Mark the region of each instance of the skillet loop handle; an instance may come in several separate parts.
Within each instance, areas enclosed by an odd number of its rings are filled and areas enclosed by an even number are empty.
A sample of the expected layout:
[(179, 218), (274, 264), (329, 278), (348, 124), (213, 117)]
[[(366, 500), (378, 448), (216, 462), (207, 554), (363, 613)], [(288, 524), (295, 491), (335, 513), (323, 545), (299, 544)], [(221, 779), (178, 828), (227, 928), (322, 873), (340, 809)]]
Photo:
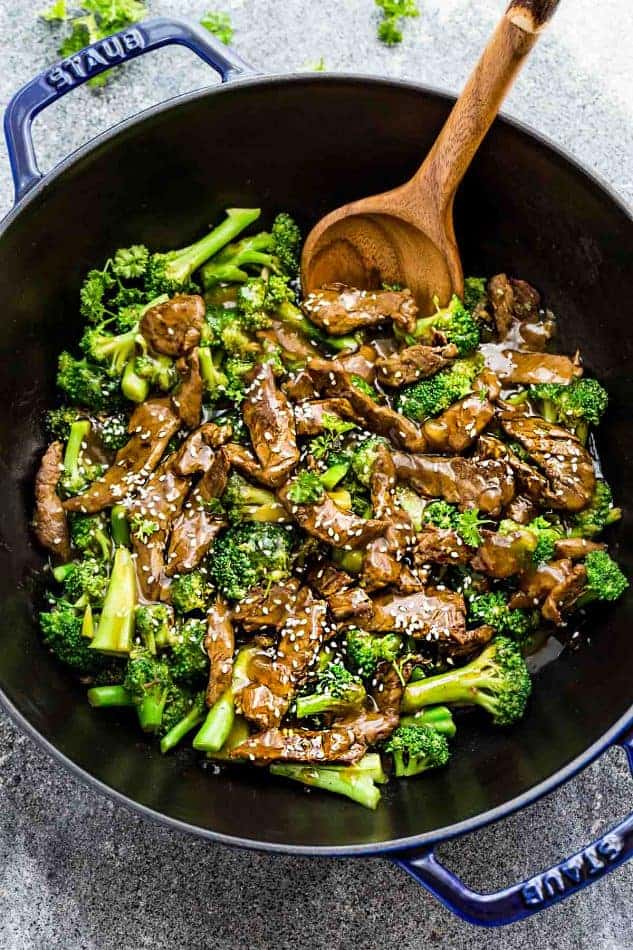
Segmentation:
[(5, 112), (4, 129), (15, 188), (15, 199), (18, 203), (43, 177), (38, 167), (32, 140), (32, 122), (41, 111), (66, 94), (99, 74), (154, 50), (171, 45), (181, 45), (195, 53), (215, 70), (223, 82), (255, 72), (235, 52), (222, 44), (203, 28), (184, 19), (168, 17), (157, 17), (139, 23), (86, 47), (76, 54), (58, 62), (35, 77), (14, 95)]
[(525, 32), (534, 34), (539, 32), (545, 27), (557, 8), (560, 0), (512, 0), (505, 15), (511, 23)]
[[(496, 892), (483, 894), (474, 891), (437, 860), (431, 848), (398, 857), (396, 862), (454, 913), (469, 923), (490, 927), (506, 925), (522, 920), (556, 904), (608, 874), (633, 857), (633, 812), (628, 817), (594, 842), (558, 864), (527, 880)], [(633, 730), (619, 740), (626, 752), (630, 769), (633, 774)]]

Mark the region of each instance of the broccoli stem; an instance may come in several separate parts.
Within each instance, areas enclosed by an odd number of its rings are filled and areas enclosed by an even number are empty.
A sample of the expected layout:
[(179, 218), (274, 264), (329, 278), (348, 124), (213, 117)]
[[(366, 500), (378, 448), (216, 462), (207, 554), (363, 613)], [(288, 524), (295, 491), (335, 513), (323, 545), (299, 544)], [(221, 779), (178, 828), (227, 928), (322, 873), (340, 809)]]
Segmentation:
[(130, 543), (130, 538), (129, 527), (127, 519), (127, 509), (121, 505), (115, 505), (111, 511), (111, 527), (113, 542), (118, 546), (129, 547)]
[(150, 390), (150, 382), (137, 373), (135, 367), (135, 359), (131, 358), (127, 363), (121, 379), (121, 388), (123, 393), (126, 398), (135, 403), (140, 403), (144, 402), (148, 395)]
[(349, 463), (339, 463), (331, 466), (320, 476), (321, 482), (326, 490), (329, 491), (336, 487), (336, 486), (345, 476), (349, 470), (350, 466)]
[(331, 337), (324, 333), (314, 324), (304, 316), (300, 309), (286, 300), (278, 308), (276, 312), (281, 321), (290, 328), (302, 333), (310, 340), (317, 341), (336, 351), (353, 350), (357, 349), (359, 344), (355, 336), (349, 336)]
[(236, 748), (248, 739), (250, 733), (248, 725), (243, 716), (236, 716), (235, 720), (228, 737), (221, 749), (216, 752), (211, 752), (207, 753), (207, 757), (214, 760), (225, 761), (230, 761), (238, 764), (242, 760), (234, 759), (230, 759), (230, 753)]
[(130, 707), (135, 705), (131, 696), (123, 686), (119, 685), (92, 687), (87, 692), (88, 701), (91, 706), (96, 708), (119, 707)]
[(371, 771), (365, 771), (359, 762), (358, 767), (343, 767), (339, 766), (319, 767), (305, 765), (275, 764), (270, 766), (271, 774), (287, 778), (314, 787), (347, 797), (369, 809), (375, 810), (380, 800), (380, 791), (374, 783)]
[(55, 567), (52, 572), (55, 579), (58, 583), (63, 583), (71, 572), (75, 566), (73, 562), (69, 562), (69, 563)]
[(259, 218), (262, 209), (249, 209), (231, 208), (226, 211), (227, 216), (224, 221), (199, 241), (172, 254), (166, 255), (170, 266), (174, 264), (191, 274), (217, 253), (236, 237), (247, 227)]
[(332, 561), (344, 571), (351, 574), (357, 574), (362, 571), (364, 559), (364, 553), (362, 550), (346, 551), (340, 549), (335, 549), (332, 554)]
[(316, 693), (308, 695), (296, 697), (296, 714), (297, 718), (305, 718), (311, 716), (317, 716), (334, 709), (338, 712), (336, 700), (335, 701), (332, 696)]
[(160, 727), (162, 720), (168, 693), (168, 690), (163, 686), (156, 686), (146, 691), (143, 701), (137, 706), (137, 713), (140, 726), (144, 732), (156, 732)]
[(77, 476), (83, 442), (87, 437), (91, 428), (91, 424), (89, 420), (79, 420), (72, 423), (66, 445), (63, 463), (64, 471), (64, 475), (71, 480)]
[(218, 752), (224, 745), (230, 733), (235, 720), (234, 696), (232, 687), (228, 688), (210, 709), (202, 726), (193, 741), (193, 746), (196, 750), (208, 752)]
[(194, 705), (187, 715), (168, 731), (161, 741), (160, 746), (162, 754), (165, 754), (179, 744), (184, 737), (204, 719), (204, 710)]
[(464, 668), (450, 670), (416, 682), (407, 686), (404, 693), (402, 708), (404, 712), (414, 712), (425, 706), (458, 703), (470, 705), (477, 702), (477, 694), (488, 687), (493, 691), (496, 685), (494, 681), (489, 682), (483, 678), (481, 670), (474, 676), (466, 672)]
[(199, 347), (198, 353), (201, 375), (207, 390), (212, 396), (216, 396), (228, 384), (228, 380), (224, 372), (215, 364), (213, 353), (210, 347)]
[(454, 737), (456, 733), (456, 727), (450, 710), (445, 706), (437, 706), (424, 709), (414, 715), (400, 718), (400, 726), (414, 725), (417, 726), (428, 726), (448, 738)]
[(92, 610), (90, 603), (88, 603), (85, 608), (82, 620), (81, 635), (91, 640), (94, 638), (94, 622)]
[(97, 630), (89, 648), (110, 654), (128, 654), (131, 648), (134, 630), (134, 620), (137, 597), (137, 588), (134, 562), (128, 549), (120, 546), (116, 551), (112, 571)]

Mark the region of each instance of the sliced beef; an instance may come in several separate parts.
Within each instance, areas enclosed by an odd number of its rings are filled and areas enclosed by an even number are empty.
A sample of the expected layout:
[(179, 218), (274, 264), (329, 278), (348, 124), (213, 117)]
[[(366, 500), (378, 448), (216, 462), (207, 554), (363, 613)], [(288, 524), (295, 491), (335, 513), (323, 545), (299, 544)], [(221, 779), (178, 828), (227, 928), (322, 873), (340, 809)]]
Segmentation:
[(387, 522), (374, 519), (363, 519), (351, 512), (347, 512), (338, 507), (325, 492), (318, 502), (311, 504), (295, 504), (287, 496), (292, 485), (288, 484), (279, 489), (278, 496), (295, 521), (309, 534), (328, 544), (338, 548), (355, 549), (364, 547), (372, 540), (383, 533), (388, 526)]
[(371, 346), (363, 345), (360, 349), (352, 353), (343, 354), (338, 357), (337, 361), (342, 368), (351, 375), (359, 377), (363, 379), (372, 386), (376, 383), (376, 371), (375, 367), (376, 353), (375, 349)]
[(504, 535), (489, 530), (481, 530), (482, 543), (472, 561), (472, 565), (475, 570), (497, 579), (504, 579), (523, 572), (531, 562), (531, 555), (526, 546), (523, 534), (519, 531)]
[(588, 554), (595, 551), (606, 550), (606, 545), (602, 543), (596, 542), (579, 537), (561, 538), (555, 545), (555, 556), (558, 558), (569, 558), (573, 560), (583, 559)]
[(235, 648), (235, 640), (230, 610), (225, 602), (218, 598), (210, 607), (207, 614), (207, 631), (204, 644), (210, 661), (209, 678), (206, 694), (206, 702), (209, 707), (213, 706), (224, 692), (230, 687), (233, 667), (233, 656)]
[(252, 633), (263, 628), (274, 628), (278, 630), (282, 628), (294, 611), (300, 586), (300, 582), (294, 577), (288, 580), (265, 587), (252, 588), (248, 593), (245, 598), (235, 606), (233, 614), (234, 620), (241, 625), (246, 633)]
[(500, 339), (507, 337), (514, 321), (534, 320), (538, 315), (540, 304), (540, 294), (525, 281), (509, 278), (504, 274), (498, 274), (488, 282), (488, 294), (494, 317), (496, 328)]
[(556, 354), (533, 352), (522, 352), (514, 350), (504, 350), (498, 364), (498, 373), (501, 380), (505, 382), (525, 384), (549, 383), (562, 384), (569, 384), (577, 377), (582, 375), (582, 367), (577, 358), (573, 360), (566, 356)]
[(311, 730), (303, 728), (282, 729), (275, 727), (254, 735), (231, 751), (230, 758), (237, 760), (247, 760), (258, 765), (267, 765), (273, 762), (320, 763), (332, 763), (346, 765), (352, 765), (362, 757), (366, 750), (366, 745), (358, 741), (352, 728), (341, 726), (325, 730)]
[(574, 566), (570, 559), (558, 559), (550, 562), (539, 564), (522, 574), (519, 580), (519, 590), (513, 595), (509, 602), (511, 608), (519, 607), (526, 608), (537, 606), (545, 599), (552, 590), (570, 576)]
[(419, 344), (407, 347), (388, 357), (376, 359), (376, 376), (380, 383), (391, 388), (398, 388), (431, 376), (451, 363), (458, 355), (457, 347), (453, 344), (437, 347), (427, 346)]
[(421, 567), (432, 564), (451, 565), (468, 564), (473, 555), (473, 549), (467, 546), (456, 532), (450, 529), (443, 529), (432, 526), (428, 526), (418, 533), (413, 555), (415, 565)]
[(419, 455), (394, 452), (393, 459), (398, 477), (427, 497), (440, 498), (459, 505), (462, 510), (475, 507), (485, 514), (498, 515), (514, 496), (514, 480), (511, 468), (503, 460)]
[(557, 584), (553, 588), (544, 601), (542, 608), (542, 614), (545, 619), (557, 625), (564, 625), (566, 617), (575, 607), (576, 602), (585, 589), (587, 578), (585, 567), (580, 564), (574, 566), (569, 574)]
[(282, 484), (287, 478), (299, 459), (299, 451), (297, 447), (294, 414), (287, 397), (277, 388), (271, 364), (267, 363), (257, 368), (255, 377), (247, 392), (243, 407), (244, 421), (249, 430), (255, 453), (270, 485), (276, 486)]
[(282, 629), (277, 651), (274, 657), (263, 656), (251, 664), (251, 680), (239, 693), (237, 701), (245, 717), (264, 730), (278, 725), (288, 709), (294, 693), (304, 680), (309, 668), (316, 658), (326, 637), (326, 603), (321, 600), (315, 600), (308, 587), (303, 587), (297, 596), (293, 613)]
[(372, 291), (358, 290), (341, 283), (334, 283), (308, 295), (302, 305), (307, 316), (320, 328), (330, 335), (336, 336), (348, 334), (362, 328), (374, 326), (391, 321), (409, 333), (414, 331), (418, 308), (410, 291)]
[(596, 480), (592, 460), (585, 448), (569, 431), (535, 416), (506, 411), (501, 413), (500, 422), (505, 432), (520, 444), (546, 478), (547, 484), (538, 495), (539, 502), (559, 510), (578, 511), (588, 506), (592, 498)]
[(495, 631), (493, 627), (489, 625), (483, 625), (474, 629), (463, 631), (459, 631), (450, 641), (439, 644), (441, 653), (452, 658), (463, 658), (479, 652), (492, 640), (495, 635)]
[(306, 369), (301, 369), (295, 375), (290, 377), (283, 385), (283, 389), (285, 393), (295, 406), (307, 400), (312, 400), (318, 398), (318, 394), (311, 376)]
[(427, 442), (429, 451), (442, 453), (446, 452), (459, 453), (466, 451), (477, 439), (495, 416), (495, 405), (481, 392), (474, 392), (453, 404), (437, 417), (426, 421), (421, 429)]
[(118, 503), (126, 496), (134, 493), (144, 484), (160, 460), (169, 441), (180, 427), (180, 420), (173, 410), (169, 398), (148, 399), (136, 408), (130, 419), (128, 429), (131, 438), (117, 453), (114, 464), (83, 493), (65, 501), (64, 507), (67, 511), (93, 514)]
[(517, 495), (509, 504), (504, 513), (505, 517), (519, 524), (525, 525), (538, 516), (538, 507), (532, 499), (524, 495)]
[(376, 403), (372, 398), (353, 385), (349, 375), (335, 359), (331, 361), (316, 359), (308, 363), (308, 370), (320, 395), (348, 399), (353, 411), (366, 429), (386, 437), (395, 445), (411, 451), (425, 451), (426, 443), (419, 428), (410, 420), (386, 405)]
[(280, 347), (289, 361), (297, 363), (319, 355), (319, 350), (314, 344), (310, 342), (302, 332), (292, 329), (282, 322), (273, 319), (268, 329), (256, 333), (259, 340), (267, 340), (275, 346)]
[(351, 712), (333, 724), (339, 728), (348, 728), (352, 730), (358, 742), (363, 743), (365, 747), (373, 746), (387, 739), (398, 725), (404, 688), (402, 680), (394, 666), (388, 663), (381, 663), (377, 669), (371, 694), (374, 708)]
[(372, 604), (366, 592), (355, 586), (353, 578), (345, 572), (336, 568), (327, 561), (314, 563), (307, 575), (307, 581), (316, 592), (327, 601), (329, 609), (336, 621), (349, 620), (353, 619), (360, 623), (372, 613)]
[(174, 470), (185, 477), (207, 472), (213, 464), (216, 454), (214, 450), (222, 446), (230, 437), (231, 432), (230, 427), (222, 427), (210, 422), (204, 424), (189, 436), (180, 448), (174, 461)]
[(172, 402), (181, 419), (183, 426), (189, 429), (195, 429), (200, 423), (202, 408), (203, 391), (204, 387), (201, 374), (198, 350), (194, 349), (178, 362), (177, 366), (182, 378), (181, 383), (176, 394), (172, 395)]
[(189, 572), (197, 567), (210, 550), (216, 537), (228, 525), (224, 515), (216, 510), (214, 503), (224, 492), (230, 468), (230, 463), (223, 449), (216, 452), (211, 464), (197, 485), (190, 492), (182, 511), (174, 521), (170, 538), (165, 573), (169, 576)]
[(370, 488), (373, 511), (376, 517), (389, 523), (382, 538), (375, 539), (367, 548), (361, 575), (361, 585), (368, 591), (375, 591), (386, 586), (397, 585), (400, 577), (402, 557), (415, 540), (415, 532), (410, 518), (406, 512), (395, 503), (394, 494), (397, 480), (395, 467), (390, 452), (383, 444), (378, 450), (371, 476)]
[[(511, 447), (495, 437), (483, 434), (476, 445), (475, 459), (488, 459), (505, 460), (511, 469), (519, 489), (524, 493), (521, 497), (530, 501), (535, 510), (535, 516), (538, 512), (538, 503), (548, 490), (548, 482), (544, 475), (537, 470), (535, 466), (517, 454), (516, 448), (522, 451), (520, 446)], [(512, 502), (505, 509), (509, 512)], [(512, 516), (508, 512), (508, 517)]]
[(64, 562), (70, 560), (70, 545), (69, 532), (64, 508), (57, 492), (57, 486), (63, 466), (64, 445), (57, 441), (49, 445), (42, 459), (35, 481), (35, 495), (36, 505), (34, 521), (34, 529), (39, 543)]
[(203, 298), (197, 295), (178, 295), (151, 308), (143, 316), (140, 326), (140, 331), (152, 348), (158, 353), (175, 358), (183, 355), (199, 344), (206, 310)]
[(330, 398), (328, 399), (304, 402), (296, 406), (294, 411), (297, 435), (302, 436), (314, 436), (326, 431), (326, 425), (328, 417), (334, 417), (338, 419), (355, 420), (355, 415), (348, 400), (341, 398)]
[(383, 632), (398, 631), (418, 639), (439, 640), (450, 639), (464, 633), (466, 608), (462, 596), (453, 592), (428, 589), (408, 595), (388, 593), (373, 599), (373, 616), (365, 626), (366, 630)]

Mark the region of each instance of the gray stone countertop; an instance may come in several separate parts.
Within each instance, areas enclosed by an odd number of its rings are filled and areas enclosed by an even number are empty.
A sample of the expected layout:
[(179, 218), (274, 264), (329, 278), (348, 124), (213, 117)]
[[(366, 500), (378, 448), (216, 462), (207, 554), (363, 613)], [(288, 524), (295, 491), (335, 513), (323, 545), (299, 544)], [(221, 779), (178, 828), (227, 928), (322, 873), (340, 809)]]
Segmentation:
[[(69, 775), (0, 715), (0, 947), (15, 950), (62, 948), (66, 950), (136, 950), (140, 948), (344, 948), (420, 947), (563, 950), (622, 950), (633, 947), (630, 901), (633, 893), (633, 866), (626, 867), (549, 912), (509, 929), (487, 932), (460, 923), (386, 859), (330, 860), (256, 854), (217, 846), (170, 831), (108, 801)], [(421, 0), (421, 17), (407, 25), (405, 43), (394, 51), (376, 42), (373, 0), (223, 0), (217, 6), (232, 13), (236, 31), (234, 44), (245, 58), (270, 73), (307, 69), (323, 56), (328, 70), (368, 72), (406, 78), (458, 91), (503, 6), (503, 0)], [(506, 104), (505, 111), (540, 130), (606, 179), (626, 199), (633, 200), (633, 21), (628, 0), (565, 0)], [(579, 847), (631, 809), (631, 788), (622, 752), (612, 751), (569, 783), (530, 808), (498, 824), (441, 847), (440, 856), (470, 884), (485, 891), (536, 872)], [(103, 129), (157, 101), (209, 83), (209, 72), (184, 51), (162, 51), (130, 66), (103, 91), (78, 90), (36, 121), (35, 142), (44, 169)], [(0, 103), (4, 107), (13, 91), (57, 57), (54, 31), (35, 17), (45, 0), (0, 0)], [(151, 0), (151, 12), (199, 17), (211, 4), (205, 0)], [(10, 209), (12, 192), (6, 159), (0, 155), (0, 213)]]

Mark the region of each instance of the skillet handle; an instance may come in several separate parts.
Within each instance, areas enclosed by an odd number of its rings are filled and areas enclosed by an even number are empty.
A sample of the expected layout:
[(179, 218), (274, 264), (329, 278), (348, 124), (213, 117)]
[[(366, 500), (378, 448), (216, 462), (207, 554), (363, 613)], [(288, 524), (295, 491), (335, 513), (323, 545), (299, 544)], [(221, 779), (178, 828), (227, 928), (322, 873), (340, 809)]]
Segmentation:
[(37, 76), (24, 86), (14, 95), (5, 112), (4, 127), (9, 157), (15, 188), (15, 199), (18, 203), (43, 177), (38, 167), (32, 140), (32, 122), (39, 112), (69, 92), (107, 70), (144, 54), (168, 45), (184, 45), (204, 60), (220, 75), (222, 82), (255, 72), (235, 52), (222, 44), (203, 28), (184, 19), (169, 17), (157, 17), (132, 26), (86, 47), (75, 55), (60, 61)]
[[(633, 812), (628, 817), (594, 842), (560, 863), (527, 880), (496, 892), (483, 894), (474, 891), (437, 860), (431, 848), (401, 855), (395, 861), (455, 914), (470, 923), (490, 927), (506, 925), (529, 917), (563, 900), (619, 867), (633, 857)], [(633, 774), (633, 730), (619, 740), (626, 752), (630, 769)]]

